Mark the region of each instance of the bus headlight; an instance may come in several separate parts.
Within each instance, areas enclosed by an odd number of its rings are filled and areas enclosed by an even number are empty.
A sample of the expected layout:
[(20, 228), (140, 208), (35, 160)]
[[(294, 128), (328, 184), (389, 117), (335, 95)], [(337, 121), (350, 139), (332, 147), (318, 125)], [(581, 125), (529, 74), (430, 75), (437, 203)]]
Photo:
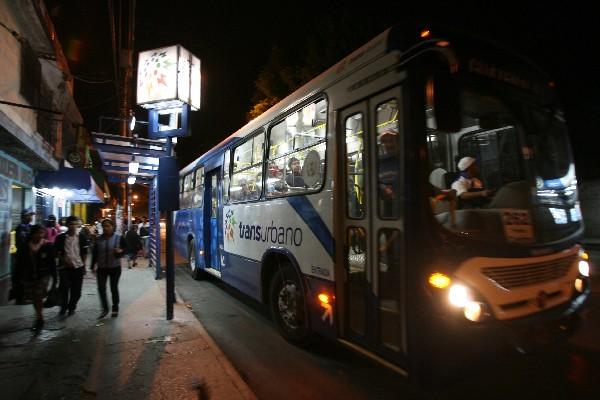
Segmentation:
[(469, 301), (465, 306), (463, 311), (465, 318), (473, 322), (477, 322), (481, 320), (483, 316), (483, 308), (481, 303), (474, 301)]
[(450, 288), (448, 294), (450, 303), (455, 306), (461, 308), (466, 306), (472, 300), (472, 296), (468, 288), (460, 284), (453, 284)]
[(588, 261), (582, 260), (580, 260), (578, 265), (579, 271), (580, 274), (585, 277), (589, 277), (590, 270)]
[(580, 293), (583, 293), (584, 289), (584, 283), (582, 279), (581, 278), (577, 278), (574, 283), (575, 290)]

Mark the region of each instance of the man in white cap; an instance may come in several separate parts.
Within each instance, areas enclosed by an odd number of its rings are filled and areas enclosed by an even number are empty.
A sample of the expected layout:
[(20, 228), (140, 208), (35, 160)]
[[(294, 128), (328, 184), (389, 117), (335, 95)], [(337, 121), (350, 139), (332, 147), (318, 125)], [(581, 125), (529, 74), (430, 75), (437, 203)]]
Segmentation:
[(484, 189), (482, 183), (478, 177), (479, 175), (479, 168), (476, 162), (476, 159), (472, 157), (462, 157), (458, 163), (458, 168), (461, 173), (458, 179), (452, 183), (451, 188), (456, 190), (456, 194), (459, 199), (464, 202), (479, 203), (477, 200), (482, 200), (487, 199), (493, 191)]

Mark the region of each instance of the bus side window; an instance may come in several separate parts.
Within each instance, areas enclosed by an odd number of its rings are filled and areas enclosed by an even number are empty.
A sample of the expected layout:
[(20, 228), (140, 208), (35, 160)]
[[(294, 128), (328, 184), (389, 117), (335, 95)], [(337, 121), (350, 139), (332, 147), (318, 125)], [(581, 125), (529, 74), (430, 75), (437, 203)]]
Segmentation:
[(234, 149), (234, 163), (230, 189), (231, 201), (235, 202), (253, 200), (260, 198), (262, 182), (262, 168), (264, 149), (263, 151), (264, 141), (264, 136), (262, 133), (252, 137)]
[(193, 171), (192, 173), (188, 173), (184, 178), (183, 192), (181, 205), (180, 205), (182, 209), (185, 208), (189, 208), (191, 205), (191, 199), (193, 180)]
[(400, 217), (400, 164), (400, 136), (398, 128), (399, 114), (397, 100), (393, 99), (381, 104), (377, 106), (377, 136), (378, 156), (377, 161), (378, 195), (379, 198), (378, 211), (380, 217), (386, 219), (396, 219)]
[(347, 185), (347, 217), (360, 219), (364, 218), (365, 214), (364, 204), (365, 198), (365, 179), (363, 162), (364, 160), (364, 132), (362, 123), (363, 119), (362, 113), (358, 113), (348, 117), (345, 122), (346, 134), (346, 163)]
[(230, 181), (230, 150), (227, 150), (224, 155), (223, 170), (223, 186), (222, 191), (223, 201), (224, 205), (229, 203)]
[[(326, 100), (322, 99), (305, 106), (293, 112), (271, 127), (268, 147), (269, 151), (267, 162), (274, 175), (267, 177), (267, 184), (272, 183), (272, 188), (267, 187), (267, 197), (274, 197), (292, 194), (300, 194), (321, 189), (324, 178), (326, 146), (326, 126), (327, 104)], [(285, 179), (284, 183), (278, 179)]]
[(204, 167), (200, 167), (196, 172), (195, 181), (195, 186), (193, 198), (193, 202), (192, 207), (202, 207), (203, 203), (204, 187)]

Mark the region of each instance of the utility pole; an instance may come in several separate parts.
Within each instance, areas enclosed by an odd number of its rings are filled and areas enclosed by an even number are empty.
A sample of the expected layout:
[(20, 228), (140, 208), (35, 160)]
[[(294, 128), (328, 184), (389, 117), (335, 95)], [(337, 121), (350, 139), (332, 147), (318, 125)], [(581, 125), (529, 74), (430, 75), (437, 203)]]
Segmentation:
[[(113, 56), (115, 59), (115, 78), (119, 100), (120, 136), (131, 136), (131, 132), (129, 128), (129, 120), (132, 116), (131, 105), (133, 75), (133, 56), (135, 32), (135, 16), (136, 0), (119, 1), (116, 10), (114, 6), (114, 0), (109, 0), (109, 8), (112, 34)], [(131, 224), (131, 186), (126, 183), (121, 183), (123, 211), (127, 210), (128, 228)]]

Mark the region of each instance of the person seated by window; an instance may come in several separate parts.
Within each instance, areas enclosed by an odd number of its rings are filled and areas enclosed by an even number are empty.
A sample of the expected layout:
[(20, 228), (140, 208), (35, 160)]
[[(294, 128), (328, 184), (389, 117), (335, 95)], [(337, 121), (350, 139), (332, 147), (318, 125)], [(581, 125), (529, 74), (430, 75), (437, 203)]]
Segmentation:
[(471, 208), (480, 207), (488, 201), (493, 191), (484, 188), (479, 176), (479, 168), (476, 159), (472, 157), (462, 157), (458, 163), (458, 168), (460, 172), (459, 178), (452, 183), (451, 188), (456, 191), (456, 195), (460, 201), (459, 204), (460, 208)]
[(307, 187), (302, 176), (302, 170), (300, 162), (297, 158), (293, 157), (288, 161), (288, 173), (285, 180), (287, 184), (291, 187), (298, 187), (305, 188)]
[(239, 188), (233, 189), (231, 194), (232, 198), (232, 200), (237, 201), (242, 201), (249, 200), (250, 198), (250, 192), (248, 183), (246, 179), (240, 179), (238, 182)]
[(267, 186), (267, 194), (270, 196), (276, 196), (281, 194), (287, 191), (287, 186), (283, 178), (283, 172), (275, 163), (270, 163), (267, 169), (267, 178), (266, 182)]

